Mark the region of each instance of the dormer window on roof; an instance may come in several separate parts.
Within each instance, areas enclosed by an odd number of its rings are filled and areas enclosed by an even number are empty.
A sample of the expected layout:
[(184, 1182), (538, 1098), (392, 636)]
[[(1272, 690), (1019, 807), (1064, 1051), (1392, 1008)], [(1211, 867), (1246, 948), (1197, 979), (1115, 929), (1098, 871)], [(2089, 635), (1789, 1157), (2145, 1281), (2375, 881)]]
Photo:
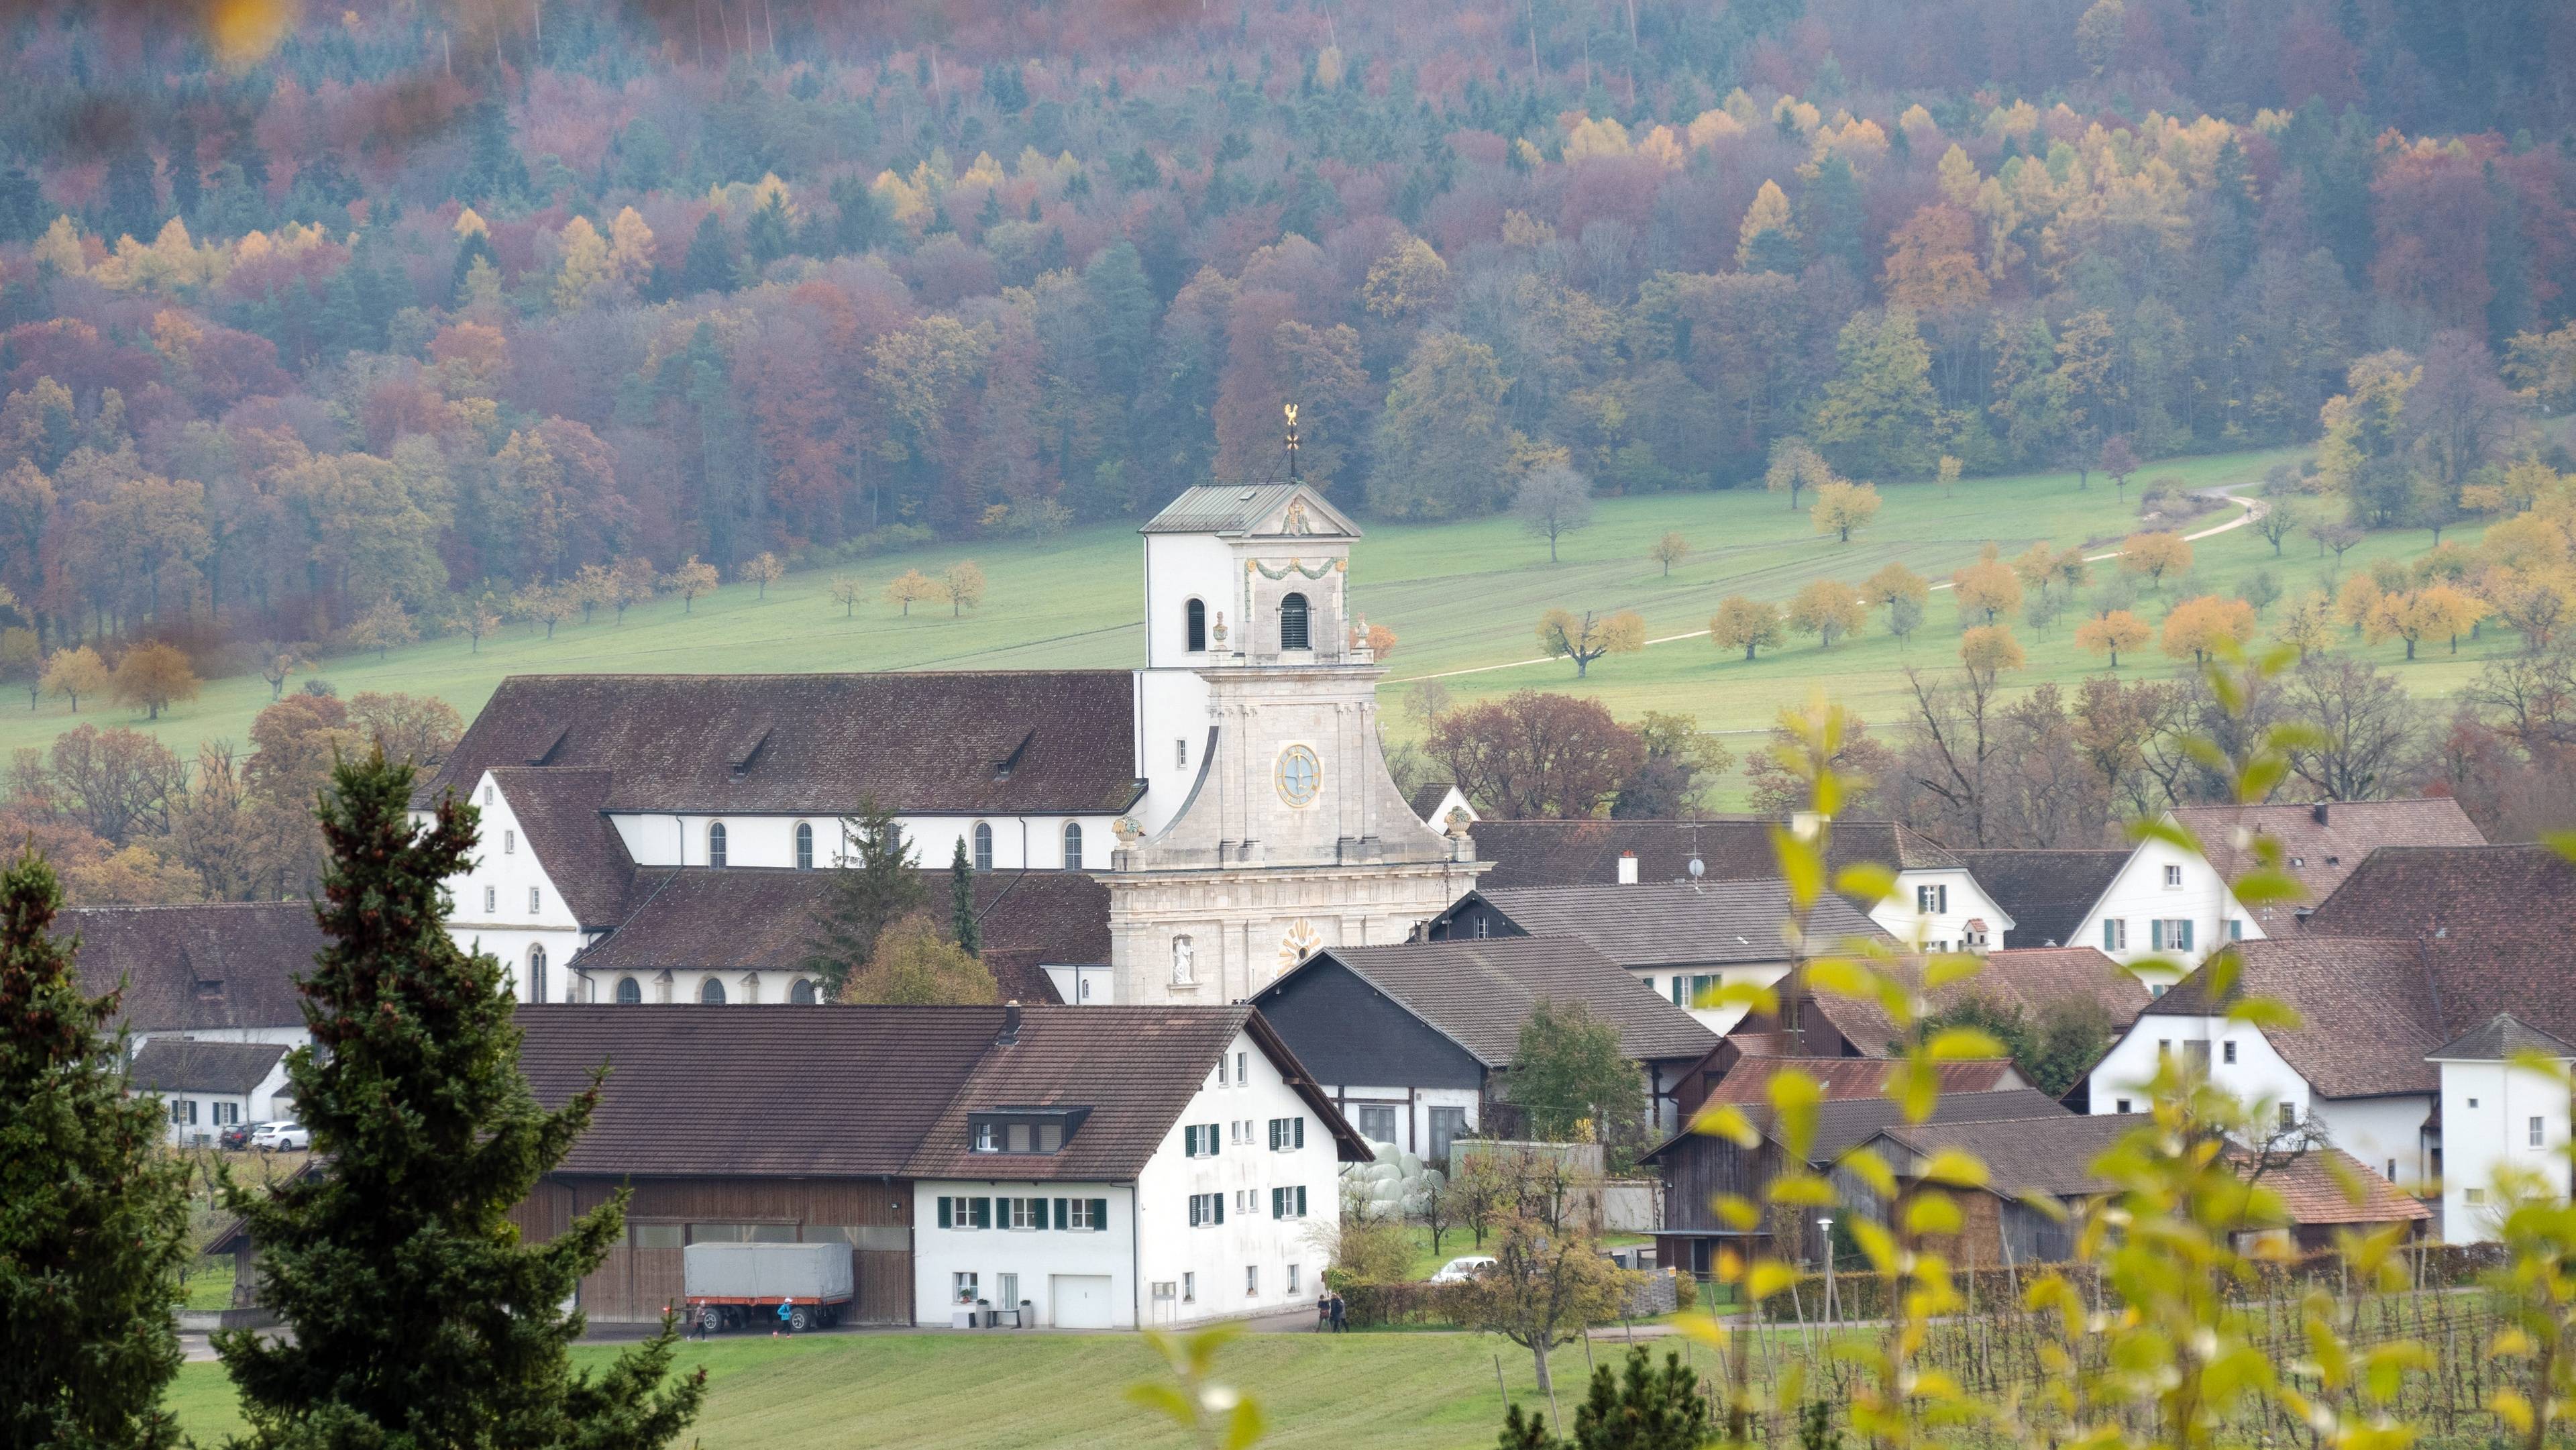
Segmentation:
[(1089, 1112), (1089, 1107), (1006, 1107), (968, 1113), (969, 1147), (975, 1153), (1030, 1155), (1058, 1153), (1074, 1135)]

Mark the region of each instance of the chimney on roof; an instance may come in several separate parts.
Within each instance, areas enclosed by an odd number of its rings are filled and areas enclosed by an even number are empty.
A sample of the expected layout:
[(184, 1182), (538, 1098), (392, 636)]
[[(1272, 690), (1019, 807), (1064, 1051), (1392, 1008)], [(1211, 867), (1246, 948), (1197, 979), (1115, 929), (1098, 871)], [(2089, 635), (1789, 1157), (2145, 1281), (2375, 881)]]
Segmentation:
[(1639, 884), (1639, 864), (1635, 851), (1623, 851), (1618, 863), (1617, 870), (1617, 883), (1624, 885)]
[(1021, 1021), (1021, 1005), (1016, 999), (1005, 1003), (1005, 1012), (1002, 1030), (996, 1040), (996, 1044), (1005, 1047), (1015, 1045), (1018, 1040)]
[(2320, 801), (2313, 804), (2311, 809), (2312, 819), (2315, 824), (2321, 827), (2329, 825), (2330, 803), (2325, 801)]

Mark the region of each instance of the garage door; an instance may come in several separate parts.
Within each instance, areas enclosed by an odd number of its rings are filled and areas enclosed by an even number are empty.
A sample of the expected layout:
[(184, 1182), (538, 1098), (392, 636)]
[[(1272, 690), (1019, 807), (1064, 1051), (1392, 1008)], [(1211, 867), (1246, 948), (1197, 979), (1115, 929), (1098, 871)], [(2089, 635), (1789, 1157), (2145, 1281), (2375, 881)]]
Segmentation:
[(1050, 1281), (1053, 1326), (1061, 1328), (1110, 1328), (1113, 1322), (1110, 1276), (1053, 1275)]

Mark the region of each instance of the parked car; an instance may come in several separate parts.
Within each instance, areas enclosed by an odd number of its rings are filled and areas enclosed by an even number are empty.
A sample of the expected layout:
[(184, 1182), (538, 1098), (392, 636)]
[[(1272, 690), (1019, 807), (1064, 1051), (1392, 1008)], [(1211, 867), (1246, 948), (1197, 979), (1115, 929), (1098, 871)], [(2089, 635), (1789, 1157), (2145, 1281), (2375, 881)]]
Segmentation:
[(235, 1123), (224, 1128), (217, 1138), (218, 1147), (229, 1150), (242, 1150), (250, 1147), (257, 1132), (269, 1126), (268, 1123)]
[(262, 1151), (310, 1150), (311, 1136), (308, 1128), (298, 1122), (272, 1122), (258, 1125), (250, 1138), (250, 1146)]
[(1430, 1283), (1452, 1283), (1470, 1280), (1495, 1266), (1497, 1260), (1491, 1256), (1463, 1256), (1450, 1260), (1432, 1276)]

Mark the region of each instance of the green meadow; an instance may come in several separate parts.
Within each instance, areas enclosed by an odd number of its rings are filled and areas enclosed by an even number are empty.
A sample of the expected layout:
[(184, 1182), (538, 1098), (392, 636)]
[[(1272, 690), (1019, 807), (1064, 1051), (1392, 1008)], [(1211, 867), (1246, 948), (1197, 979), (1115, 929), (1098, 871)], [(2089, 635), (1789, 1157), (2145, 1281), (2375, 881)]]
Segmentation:
[[(2009, 557), (2038, 540), (2109, 548), (2138, 526), (2136, 496), (2151, 479), (2256, 491), (2265, 468), (2292, 455), (2272, 451), (2164, 461), (2139, 472), (2123, 500), (2098, 473), (2085, 490), (2070, 472), (1887, 486), (1880, 516), (1847, 544), (1822, 535), (1778, 493), (1733, 491), (1603, 500), (1592, 527), (1563, 539), (1558, 562), (1506, 517), (1439, 525), (1371, 525), (1355, 548), (1350, 578), (1355, 609), (1398, 634), (1383, 691), (1394, 706), (1420, 677), (1437, 677), (1461, 701), (1535, 687), (1593, 694), (1624, 718), (1652, 709), (1691, 713), (1705, 731), (1753, 732), (1820, 689), (1880, 723), (1903, 716), (1904, 670), (1954, 667), (1959, 621), (1945, 593), (1933, 594), (1923, 629), (1899, 642), (1878, 612), (1862, 634), (1825, 649), (1803, 635), (1749, 663), (1697, 636), (1720, 599), (1736, 592), (1782, 602), (1818, 576), (1857, 582), (1893, 559), (1939, 582), (1992, 541)], [(470, 720), (502, 677), (516, 673), (1123, 668), (1141, 659), (1141, 541), (1129, 525), (1078, 530), (1047, 541), (1008, 540), (938, 548), (789, 576), (766, 593), (733, 581), (687, 608), (676, 597), (544, 631), (518, 623), (476, 646), (460, 635), (390, 651), (325, 657), (303, 678), (325, 678), (344, 698), (371, 689), (438, 695)], [(208, 681), (201, 696), (153, 721), (91, 699), (77, 717), (61, 702), (0, 710), (0, 750), (43, 745), (76, 723), (133, 724), (188, 755), (201, 740), (244, 740), (271, 687), (247, 675)], [(2193, 571), (2135, 606), (2152, 625), (2172, 601), (2206, 592), (2235, 593), (2259, 570), (2272, 573), (2286, 602), (2333, 573), (2310, 539), (2293, 534), (2279, 557), (2251, 528), (2240, 528), (2196, 542)], [(1604, 658), (1581, 680), (1566, 660), (1539, 660), (1534, 627), (1546, 609), (1639, 611), (1656, 643), (1640, 653)], [(965, 557), (979, 561), (990, 581), (984, 603), (961, 613), (930, 603), (901, 612), (874, 592), (910, 567), (934, 573)], [(2513, 641), (2489, 630), (2483, 639), (2406, 664), (2401, 644), (2343, 646), (2393, 665), (2418, 695), (2447, 694)], [(2012, 621), (2030, 659), (2015, 685), (2070, 681), (2100, 666), (2072, 642), (2080, 607), (2040, 632)], [(2342, 560), (2343, 573), (2429, 548), (2427, 532), (2376, 533)], [(1647, 551), (1667, 531), (1683, 534), (1693, 552), (1666, 576)], [(830, 600), (834, 572), (856, 575), (871, 593), (853, 612)], [(2177, 667), (2152, 647), (2123, 659), (2123, 671), (2169, 672)], [(2196, 517), (2188, 530), (2210, 529), (2237, 516), (2233, 508)], [(1401, 710), (1389, 713), (1398, 734), (1416, 728)], [(2094, 589), (2116, 571), (2097, 564)]]

